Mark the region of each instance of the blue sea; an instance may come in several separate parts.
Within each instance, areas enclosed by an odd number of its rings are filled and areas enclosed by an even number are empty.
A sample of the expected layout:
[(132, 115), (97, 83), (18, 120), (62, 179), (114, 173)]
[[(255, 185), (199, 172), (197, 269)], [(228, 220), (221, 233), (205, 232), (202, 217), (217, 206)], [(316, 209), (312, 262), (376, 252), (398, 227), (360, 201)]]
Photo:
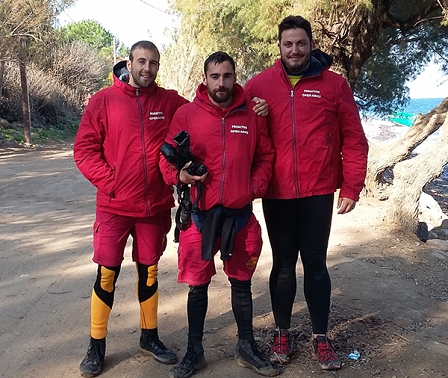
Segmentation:
[[(445, 98), (421, 98), (419, 99), (410, 99), (408, 103), (402, 108), (397, 110), (396, 112), (411, 113), (417, 115), (418, 113), (425, 114), (427, 113), (439, 105)], [(369, 119), (380, 119), (384, 120), (389, 118), (386, 116), (381, 116), (375, 115), (368, 111), (361, 111), (361, 117)]]
[(409, 103), (402, 109), (398, 111), (416, 114), (420, 113), (423, 114), (427, 113), (437, 106), (442, 102), (444, 98), (423, 98), (419, 99), (411, 99)]
[[(406, 126), (391, 122), (388, 117), (381, 118), (367, 114), (362, 114), (362, 121), (364, 130), (369, 140), (381, 142), (391, 140), (410, 129)], [(417, 115), (419, 113), (424, 115), (439, 105), (445, 98), (422, 98), (420, 99), (411, 99), (406, 106), (399, 110), (399, 112), (410, 113)], [(432, 143), (438, 135), (438, 131), (428, 138)], [(423, 146), (418, 146), (419, 151), (423, 150)], [(425, 142), (424, 145), (431, 145)]]

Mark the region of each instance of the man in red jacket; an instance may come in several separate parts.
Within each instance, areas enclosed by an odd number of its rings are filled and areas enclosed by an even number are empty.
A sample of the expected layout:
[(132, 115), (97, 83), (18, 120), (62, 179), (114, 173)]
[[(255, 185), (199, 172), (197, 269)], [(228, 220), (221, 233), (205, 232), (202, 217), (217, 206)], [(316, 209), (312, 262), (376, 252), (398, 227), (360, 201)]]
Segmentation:
[(174, 91), (161, 88), (155, 82), (159, 66), (159, 53), (157, 47), (149, 41), (140, 41), (132, 46), (128, 62), (119, 62), (114, 68), (114, 84), (94, 95), (90, 100), (81, 121), (74, 145), (74, 159), (80, 171), (97, 188), (96, 215), (94, 226), (94, 248), (93, 261), (98, 264), (97, 277), (93, 288), (91, 300), (91, 315), (90, 344), (86, 355), (80, 366), (81, 373), (88, 377), (100, 375), (105, 353), (108, 321), (114, 298), (115, 286), (120, 271), (125, 245), (130, 234), (133, 238), (132, 257), (136, 264), (138, 275), (138, 297), (140, 305), (140, 350), (162, 363), (171, 364), (176, 362), (176, 355), (159, 340), (157, 329), (158, 290), (157, 271), (158, 261), (166, 246), (166, 236), (171, 226), (171, 209), (174, 205), (171, 187), (164, 183), (159, 168), (159, 150), (166, 136), (171, 119), (178, 108), (189, 102)]
[(289, 362), (293, 344), (289, 332), (292, 310), (296, 292), (296, 265), (300, 251), (304, 272), (304, 292), (312, 323), (314, 354), (323, 370), (340, 369), (341, 363), (333, 349), (327, 333), (330, 304), (331, 283), (326, 264), (327, 251), (332, 215), (334, 192), (340, 188), (337, 206), (339, 215), (352, 211), (363, 187), (366, 172), (368, 145), (361, 124), (357, 107), (350, 89), (344, 78), (329, 70), (332, 58), (318, 50), (314, 50), (310, 23), (299, 16), (288, 16), (279, 25), (279, 47), (281, 56), (272, 67), (255, 76), (246, 84), (245, 89), (250, 96), (256, 95), (265, 98), (269, 105), (268, 128), (276, 153), (273, 176), (263, 200), (263, 209), (273, 254), (273, 263), (269, 283), (272, 306), (276, 328), (270, 360), (284, 364)]
[(201, 175), (190, 171), (188, 163), (178, 171), (162, 158), (160, 162), (162, 173), (167, 184), (191, 185), (191, 202), (197, 203), (190, 221), (180, 233), (180, 243), (178, 253), (178, 281), (189, 285), (187, 308), (188, 318), (188, 340), (187, 351), (181, 363), (172, 368), (169, 374), (171, 378), (187, 378), (206, 363), (202, 344), (205, 318), (208, 305), (208, 289), (211, 279), (216, 272), (213, 257), (220, 250), (225, 272), (231, 285), (231, 303), (238, 330), (238, 342), (236, 348), (236, 359), (239, 364), (266, 376), (273, 376), (279, 373), (278, 366), (267, 361), (258, 349), (254, 339), (252, 324), (253, 310), (251, 287), (251, 279), (256, 267), (262, 248), (261, 229), (252, 211), (252, 200), (265, 194), (270, 179), (274, 153), (267, 133), (266, 119), (255, 114), (252, 110), (253, 103), (246, 95), (242, 87), (236, 83), (235, 66), (233, 59), (227, 53), (217, 52), (206, 59), (204, 66), (203, 83), (199, 85), (193, 102), (180, 108), (174, 116), (166, 141), (174, 149), (180, 135), (190, 136), (190, 151), (194, 159), (206, 166), (208, 173)]

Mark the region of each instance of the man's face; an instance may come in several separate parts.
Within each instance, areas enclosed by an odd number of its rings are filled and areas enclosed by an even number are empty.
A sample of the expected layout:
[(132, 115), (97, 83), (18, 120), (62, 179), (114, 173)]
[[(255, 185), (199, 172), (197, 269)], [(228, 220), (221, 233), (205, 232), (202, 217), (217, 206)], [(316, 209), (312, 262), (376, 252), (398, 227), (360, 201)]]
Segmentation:
[(288, 29), (283, 31), (281, 35), (281, 40), (279, 44), (281, 58), (288, 72), (293, 73), (299, 73), (308, 67), (310, 61), (312, 45), (310, 40), (305, 30), (301, 28), (296, 28), (292, 29)]
[(223, 108), (230, 106), (232, 102), (232, 96), (234, 84), (236, 83), (236, 75), (230, 62), (226, 61), (221, 63), (216, 64), (212, 62), (208, 65), (206, 73), (203, 77), (203, 83), (207, 88), (210, 99), (217, 105)]
[(150, 50), (138, 47), (132, 53), (133, 57), (133, 61), (127, 60), (127, 67), (130, 72), (129, 84), (134, 87), (141, 88), (145, 88), (150, 86), (154, 81), (156, 79), (159, 68), (159, 53), (155, 50)]

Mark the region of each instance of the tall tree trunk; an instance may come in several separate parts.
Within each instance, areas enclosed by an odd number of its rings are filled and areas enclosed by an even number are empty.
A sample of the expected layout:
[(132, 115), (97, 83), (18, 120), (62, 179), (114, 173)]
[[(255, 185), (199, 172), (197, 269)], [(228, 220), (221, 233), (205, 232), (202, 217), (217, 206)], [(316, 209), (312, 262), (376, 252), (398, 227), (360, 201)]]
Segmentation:
[(25, 145), (31, 145), (31, 123), (30, 106), (28, 85), (27, 78), (25, 58), (25, 54), (21, 53), (19, 56), (19, 65), (21, 82), (22, 96), (22, 107), (24, 130), (24, 139)]
[(5, 66), (5, 60), (2, 58), (0, 61), (0, 98), (3, 97), (3, 84), (4, 80)]
[[(418, 225), (418, 202), (424, 186), (442, 173), (448, 161), (448, 112), (441, 127), (439, 137), (431, 148), (421, 153), (416, 157), (397, 164), (394, 169), (394, 181), (392, 190), (389, 198), (391, 219), (397, 223), (403, 228), (409, 231), (415, 232)], [(440, 118), (440, 115), (433, 115), (433, 118)]]
[(448, 111), (448, 97), (435, 108), (428, 113), (424, 115), (419, 114), (415, 122), (406, 133), (397, 138), (392, 142), (384, 144), (370, 144), (367, 174), (365, 182), (365, 195), (376, 197), (379, 194), (378, 189), (380, 189), (384, 183), (383, 176), (386, 169), (392, 168), (399, 162), (408, 158), (413, 150), (423, 142), (427, 137), (440, 128)]

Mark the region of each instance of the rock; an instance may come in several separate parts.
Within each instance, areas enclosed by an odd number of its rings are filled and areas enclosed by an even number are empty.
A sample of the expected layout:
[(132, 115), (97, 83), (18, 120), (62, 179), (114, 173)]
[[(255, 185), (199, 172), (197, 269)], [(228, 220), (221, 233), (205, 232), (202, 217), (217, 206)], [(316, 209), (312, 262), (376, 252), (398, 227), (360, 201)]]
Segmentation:
[(424, 192), (422, 192), (420, 196), (419, 203), (419, 222), (426, 223), (429, 231), (436, 227), (440, 227), (444, 219), (448, 224), (448, 216), (441, 211), (440, 205), (436, 202), (432, 196)]
[(439, 238), (437, 234), (435, 232), (431, 231), (429, 231), (429, 239), (437, 239)]
[(436, 239), (431, 239), (426, 242), (427, 245), (436, 249), (444, 251), (448, 251), (448, 241), (444, 240)]
[(427, 224), (424, 222), (420, 222), (419, 221), (418, 226), (416, 233), (416, 234), (420, 241), (426, 242), (429, 238), (429, 233)]
[(9, 124), (10, 125), (8, 121), (2, 118), (0, 118), (0, 129), (8, 128)]
[(434, 228), (432, 231), (432, 233), (434, 233), (440, 238), (446, 239), (448, 236), (448, 229), (442, 228)]
[(435, 234), (437, 238), (446, 239), (448, 239), (448, 219), (444, 219), (439, 227), (435, 227), (429, 232)]
[(437, 258), (438, 259), (443, 260), (447, 258), (448, 258), (448, 254), (443, 251), (439, 250), (433, 250), (431, 253), (432, 256)]

